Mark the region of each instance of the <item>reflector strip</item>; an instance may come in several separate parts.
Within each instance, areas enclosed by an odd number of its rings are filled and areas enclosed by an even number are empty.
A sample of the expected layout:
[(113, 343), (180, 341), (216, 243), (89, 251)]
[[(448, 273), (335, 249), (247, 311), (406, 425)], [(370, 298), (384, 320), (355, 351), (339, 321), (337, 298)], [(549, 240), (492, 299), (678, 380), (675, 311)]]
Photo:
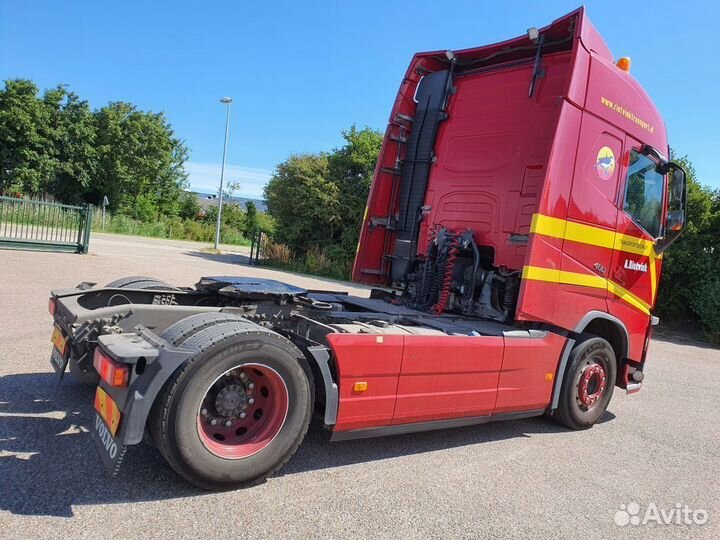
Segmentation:
[(55, 326), (52, 333), (51, 337), (51, 341), (55, 347), (60, 353), (63, 357), (65, 355), (68, 337), (64, 336), (62, 331), (59, 327)]
[(112, 399), (99, 385), (96, 390), (95, 402), (94, 405), (95, 409), (105, 421), (113, 436), (116, 434), (121, 418), (121, 414), (118, 407)]
[(546, 236), (563, 239), (609, 249), (613, 249), (643, 256), (662, 258), (654, 252), (654, 243), (644, 238), (626, 235), (611, 230), (561, 219), (540, 214), (534, 214), (531, 223), (530, 233), (540, 234)]
[(650, 306), (645, 302), (619, 285), (602, 277), (590, 274), (584, 274), (553, 269), (531, 266), (524, 266), (522, 274), (522, 278), (532, 280), (561, 284), (575, 285), (607, 290), (625, 302), (646, 314), (650, 316)]
[[(644, 238), (626, 235), (610, 230), (585, 224), (578, 223), (540, 214), (534, 214), (531, 223), (530, 233), (562, 239), (594, 246), (621, 251), (647, 257), (649, 261), (651, 288), (651, 300), (654, 304), (657, 288), (657, 274), (656, 261), (662, 258), (662, 254), (657, 254), (654, 249), (655, 244), (651, 241)], [(642, 304), (649, 305), (638, 299)]]

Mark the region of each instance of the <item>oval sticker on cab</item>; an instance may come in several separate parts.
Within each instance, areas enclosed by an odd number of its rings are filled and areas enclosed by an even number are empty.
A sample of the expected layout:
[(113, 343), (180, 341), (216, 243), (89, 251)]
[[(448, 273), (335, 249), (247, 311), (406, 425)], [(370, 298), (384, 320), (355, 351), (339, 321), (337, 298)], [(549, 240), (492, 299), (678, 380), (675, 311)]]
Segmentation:
[(615, 170), (616, 162), (614, 154), (611, 148), (607, 146), (603, 146), (598, 152), (596, 162), (596, 169), (599, 177), (604, 180), (609, 180), (612, 176)]

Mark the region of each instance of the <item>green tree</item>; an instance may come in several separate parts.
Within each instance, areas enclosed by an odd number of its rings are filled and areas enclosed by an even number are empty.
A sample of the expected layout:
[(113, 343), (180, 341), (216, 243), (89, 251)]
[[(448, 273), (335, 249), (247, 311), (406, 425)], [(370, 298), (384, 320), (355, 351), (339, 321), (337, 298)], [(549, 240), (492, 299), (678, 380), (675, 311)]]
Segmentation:
[(174, 137), (173, 130), (162, 113), (139, 112), (133, 104), (116, 102), (96, 111), (98, 168), (97, 181), (88, 195), (92, 202), (101, 201), (104, 195), (109, 196), (111, 210), (119, 210), (129, 215), (137, 215), (134, 209), (137, 205), (150, 206), (157, 214), (172, 215), (177, 213), (180, 196), (187, 179), (183, 166), (187, 156), (187, 150), (182, 142)]
[(243, 235), (249, 238), (252, 234), (258, 227), (258, 213), (256, 205), (253, 201), (247, 201), (245, 205), (245, 217), (243, 227)]
[(53, 108), (57, 106), (57, 96), (52, 92), (46, 93), (45, 99), (38, 98), (38, 88), (29, 80), (18, 79), (5, 81), (5, 87), (0, 94), (0, 190), (37, 194), (46, 191), (58, 168), (58, 162), (56, 154), (56, 121)]
[(341, 132), (346, 144), (327, 154), (306, 154), (292, 156), (278, 166), (265, 191), (269, 214), (274, 218), (274, 239), (287, 245), (310, 271), (323, 271), (335, 277), (347, 276), (353, 260), (359, 232), (373, 174), (383, 139), (382, 134), (367, 127), (361, 130), (353, 126), (348, 130)]
[(175, 137), (171, 126), (163, 114), (139, 111), (133, 104), (117, 102), (95, 111), (91, 110), (88, 103), (62, 85), (47, 90), (39, 97), (37, 86), (27, 79), (5, 80), (5, 86), (0, 92), (0, 190), (20, 192), (29, 195), (51, 194), (62, 202), (99, 204), (105, 195), (110, 199), (110, 211), (121, 210), (128, 215), (147, 221), (177, 214), (186, 177), (184, 166), (188, 153), (184, 143)]
[(342, 209), (340, 203), (338, 185), (329, 178), (328, 163), (328, 154), (304, 154), (294, 155), (278, 165), (264, 192), (269, 212), (275, 220), (275, 237), (277, 241), (287, 244), (299, 255), (303, 255), (311, 246), (324, 245), (336, 237), (342, 223)]
[[(236, 180), (228, 180), (223, 187), (223, 199), (230, 199), (236, 192), (240, 190), (241, 186), (240, 182)], [(220, 192), (219, 187), (217, 195), (219, 196)]]
[(49, 187), (49, 191), (61, 201), (76, 204), (82, 203), (86, 192), (90, 189), (95, 178), (97, 170), (97, 154), (95, 148), (96, 129), (94, 117), (87, 101), (83, 101), (74, 92), (69, 92), (63, 87), (59, 87), (57, 91), (62, 93), (57, 117), (56, 152), (58, 167), (52, 183)]
[[(224, 201), (222, 209), (222, 224), (227, 226), (232, 229), (239, 232), (242, 230), (245, 220), (245, 214), (238, 204), (230, 201)], [(217, 204), (207, 207), (204, 220), (207, 224), (216, 224), (217, 220), (218, 208)]]
[(196, 193), (184, 191), (180, 196), (178, 211), (178, 216), (183, 219), (190, 220), (196, 220), (199, 214), (201, 209)]
[(671, 324), (702, 328), (710, 340), (716, 343), (720, 342), (720, 197), (718, 191), (702, 185), (697, 178), (696, 171), (687, 157), (677, 157), (673, 158), (686, 169), (688, 180), (687, 223), (683, 236), (664, 253), (662, 276), (658, 296), (657, 310), (663, 320)]
[(340, 234), (337, 240), (344, 253), (344, 257), (351, 262), (355, 252), (362, 220), (374, 171), (383, 140), (383, 133), (366, 127), (359, 131), (354, 124), (349, 130), (343, 131), (342, 135), (346, 142), (343, 146), (334, 150), (329, 157), (329, 177), (338, 187), (339, 203), (344, 210), (341, 215)]

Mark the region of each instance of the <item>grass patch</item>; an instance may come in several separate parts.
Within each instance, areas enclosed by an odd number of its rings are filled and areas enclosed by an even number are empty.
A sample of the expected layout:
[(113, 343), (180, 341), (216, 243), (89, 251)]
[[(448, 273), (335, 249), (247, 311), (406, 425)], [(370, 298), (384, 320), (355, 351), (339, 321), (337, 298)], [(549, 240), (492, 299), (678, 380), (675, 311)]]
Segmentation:
[[(92, 231), (138, 236), (179, 240), (187, 240), (201, 242), (214, 242), (216, 225), (192, 220), (183, 220), (179, 218), (164, 218), (151, 222), (144, 222), (122, 215), (106, 216), (105, 228), (102, 227), (102, 216), (96, 212), (93, 221)], [(243, 246), (250, 246), (251, 241), (244, 236), (238, 231), (224, 224), (221, 228), (220, 240), (224, 244)]]

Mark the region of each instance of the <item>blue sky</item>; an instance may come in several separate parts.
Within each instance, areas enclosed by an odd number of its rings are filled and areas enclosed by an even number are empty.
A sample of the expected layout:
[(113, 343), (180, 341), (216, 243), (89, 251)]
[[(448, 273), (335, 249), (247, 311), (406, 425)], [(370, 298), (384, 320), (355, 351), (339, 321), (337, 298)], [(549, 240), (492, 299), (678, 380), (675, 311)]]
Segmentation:
[[(543, 26), (580, 5), (575, 1), (524, 1), (504, 2), (456, 1), (264, 2), (51, 2), (0, 0), (0, 78), (32, 78), (42, 89), (64, 82), (96, 108), (114, 100), (131, 101), (144, 110), (163, 111), (191, 150), (188, 172), (194, 188), (213, 192), (219, 177), (225, 113), (219, 97), (233, 96), (227, 176), (242, 183), (239, 195), (258, 197), (274, 166), (292, 153), (327, 150), (341, 144), (340, 131), (354, 123), (383, 130), (401, 78), (414, 51), (477, 46), (520, 35), (530, 26)], [(679, 153), (690, 155), (702, 183), (720, 187), (719, 168), (714, 159), (719, 141), (716, 130), (720, 120), (720, 40), (717, 36), (720, 8), (716, 2), (669, 1), (645, 3), (587, 2), (590, 17), (616, 56), (632, 56), (632, 73), (651, 94), (667, 123), (671, 144)]]

